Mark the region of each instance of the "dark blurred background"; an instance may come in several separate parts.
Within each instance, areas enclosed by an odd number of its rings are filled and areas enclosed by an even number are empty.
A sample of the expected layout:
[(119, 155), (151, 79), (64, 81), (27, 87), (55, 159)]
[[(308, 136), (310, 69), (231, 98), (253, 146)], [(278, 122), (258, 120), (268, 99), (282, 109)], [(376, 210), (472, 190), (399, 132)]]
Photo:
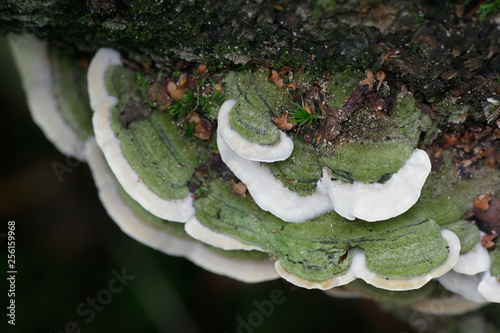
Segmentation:
[[(317, 290), (306, 290), (295, 288), (283, 280), (254, 284), (246, 284), (205, 271), (185, 259), (165, 255), (140, 244), (123, 233), (107, 215), (100, 202), (89, 170), (85, 162), (73, 168), (72, 172), (63, 174), (60, 183), (52, 167), (53, 162), (67, 164), (66, 157), (58, 153), (31, 119), (19, 79), (10, 55), (5, 37), (0, 37), (0, 206), (1, 268), (5, 277), (7, 271), (6, 234), (8, 221), (16, 221), (16, 326), (7, 325), (6, 311), (7, 299), (3, 297), (0, 332), (81, 332), (130, 332), (305, 332), (415, 332), (410, 324), (414, 319), (403, 314), (400, 320), (381, 310), (371, 301), (332, 298)], [(134, 277), (121, 292), (113, 294), (107, 305), (95, 312), (95, 317), (87, 323), (90, 315), (78, 315), (76, 308), (99, 294), (104, 298), (114, 270)], [(254, 302), (262, 302), (270, 299), (270, 294), (275, 288), (283, 292), (284, 302), (276, 306), (269, 316), (259, 314)], [(1, 294), (6, 295), (8, 288), (3, 277)]]

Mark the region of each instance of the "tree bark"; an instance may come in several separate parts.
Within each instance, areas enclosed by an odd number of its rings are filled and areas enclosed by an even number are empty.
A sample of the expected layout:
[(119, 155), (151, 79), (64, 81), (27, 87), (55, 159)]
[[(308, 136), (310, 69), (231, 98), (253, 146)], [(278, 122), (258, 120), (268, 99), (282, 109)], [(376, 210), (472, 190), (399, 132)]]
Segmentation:
[(116, 48), (129, 58), (162, 68), (180, 61), (204, 63), (210, 66), (232, 66), (251, 65), (278, 68), (285, 66), (303, 68), (314, 73), (325, 73), (351, 68), (382, 70), (389, 84), (406, 85), (419, 101), (430, 104), (448, 97), (472, 107), (473, 112), (469, 114), (476, 120), (485, 120), (482, 109), (487, 103), (486, 98), (500, 93), (498, 74), (500, 67), (500, 34), (497, 17), (481, 9), (485, 1), (460, 1), (457, 5), (444, 1), (388, 1), (371, 3), (359, 0), (341, 1), (303, 1), (282, 3), (275, 1), (148, 1), (118, 0), (96, 1), (21, 1), (7, 0), (0, 12), (0, 32), (30, 32), (63, 48), (91, 52), (103, 46)]

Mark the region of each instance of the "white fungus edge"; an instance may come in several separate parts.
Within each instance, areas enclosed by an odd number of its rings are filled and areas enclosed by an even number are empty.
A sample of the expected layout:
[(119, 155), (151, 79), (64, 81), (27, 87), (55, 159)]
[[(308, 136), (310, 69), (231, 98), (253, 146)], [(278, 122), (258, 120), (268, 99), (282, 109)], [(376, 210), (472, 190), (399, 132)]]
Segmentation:
[(213, 231), (209, 228), (201, 224), (197, 218), (194, 216), (189, 219), (189, 220), (184, 227), (186, 232), (192, 237), (206, 244), (225, 250), (255, 250), (265, 252), (262, 248), (246, 244), (240, 241), (223, 234)]
[[(84, 161), (86, 154), (86, 148), (84, 143), (64, 119), (59, 110), (59, 106), (55, 97), (53, 89), (53, 77), (51, 71), (51, 63), (49, 58), (47, 41), (41, 40), (32, 35), (20, 35), (9, 34), (9, 39), (11, 48), (17, 68), (20, 74), (24, 90), (26, 94), (28, 107), (33, 120), (52, 144), (63, 154)], [(16, 44), (15, 40), (22, 40)]]
[(482, 274), (481, 280), (478, 285), (478, 291), (487, 301), (496, 303), (500, 303), (500, 284), (499, 277), (491, 275), (489, 271), (487, 271)]
[[(472, 250), (460, 256), (459, 260), (453, 269), (438, 280), (446, 289), (460, 294), (465, 298), (479, 302), (489, 302), (500, 303), (500, 282), (499, 277), (491, 276), (490, 272), (491, 264), (491, 259), (487, 250), (478, 242)], [(480, 232), (480, 237), (484, 236), (484, 232)], [(466, 281), (462, 283), (456, 281)]]
[(468, 300), (477, 303), (485, 303), (489, 302), (478, 292), (478, 284), (480, 283), (481, 277), (478, 275), (469, 275), (461, 274), (453, 270), (452, 270), (447, 273), (438, 279), (439, 283), (447, 290), (459, 295)]
[(280, 135), (280, 139), (275, 145), (263, 145), (252, 142), (242, 136), (230, 126), (229, 112), (237, 102), (235, 99), (231, 99), (224, 102), (221, 107), (218, 114), (218, 130), (227, 144), (229, 145), (234, 152), (243, 158), (248, 160), (266, 162), (270, 162), (286, 160), (290, 156), (293, 151), (294, 145), (292, 139), (286, 135), (283, 131), (279, 130)]
[(332, 180), (332, 175), (330, 171), (326, 166), (323, 170), (323, 177), (318, 183), (318, 189), (329, 195), (333, 203), (334, 209), (338, 214), (347, 219), (353, 220), (357, 218), (369, 222), (374, 222), (388, 219), (402, 214), (412, 207), (418, 200), (420, 196), (421, 190), (431, 170), (431, 165), (430, 160), (426, 152), (419, 149), (415, 149), (410, 157), (406, 160), (405, 165), (394, 174), (384, 183), (371, 183), (355, 182), (352, 184), (342, 182), (338, 180)]
[[(471, 250), (463, 254), (461, 254), (457, 263), (454, 267), (453, 270), (459, 273), (467, 275), (474, 275), (489, 270), (490, 266), (490, 257), (487, 249), (482, 246), (481, 241), (479, 241)], [(480, 239), (485, 234), (480, 231)]]
[(459, 256), (460, 246), (460, 242), (457, 236), (453, 232), (446, 230), (441, 230), (441, 234), (448, 246), (449, 255), (443, 264), (424, 275), (412, 279), (404, 280), (387, 279), (370, 270), (366, 265), (366, 257), (364, 253), (359, 251), (354, 253), (350, 267), (344, 274), (338, 275), (324, 281), (308, 281), (286, 271), (281, 264), (280, 259), (275, 263), (275, 267), (281, 277), (294, 284), (307, 289), (319, 289), (324, 290), (347, 284), (357, 278), (364, 280), (367, 283), (381, 289), (396, 291), (400, 291), (416, 289), (420, 288), (432, 279), (440, 277), (450, 271), (457, 261)]
[(217, 143), (221, 158), (233, 173), (246, 185), (248, 190), (252, 197), (260, 208), (271, 213), (281, 219), (287, 222), (300, 223), (307, 221), (323, 214), (333, 209), (333, 205), (328, 195), (318, 191), (308, 196), (302, 196), (286, 188), (272, 173), (267, 166), (259, 162), (247, 160), (236, 154), (222, 137), (218, 130), (217, 132)]
[(99, 148), (94, 142), (93, 148), (88, 155), (88, 162), (98, 189), (100, 198), (107, 212), (123, 232), (139, 242), (169, 255), (184, 257), (201, 267), (213, 273), (226, 276), (247, 283), (256, 283), (275, 279), (279, 277), (274, 269), (273, 263), (269, 261), (245, 260), (234, 259), (215, 253), (198, 241), (178, 238), (147, 224), (139, 218), (120, 196), (117, 183), (110, 171)]
[(106, 79), (106, 72), (109, 67), (114, 66), (123, 66), (120, 53), (114, 49), (108, 48), (100, 48), (94, 56), (89, 66), (87, 74), (87, 78), (89, 89), (88, 89), (91, 108), (95, 110), (110, 96), (107, 90)]
[[(193, 201), (191, 194), (182, 199), (172, 200), (163, 199), (155, 193), (150, 190), (131, 166), (123, 154), (121, 149), (120, 140), (116, 138), (111, 125), (112, 121), (111, 109), (119, 100), (115, 97), (108, 94), (106, 98), (104, 92), (96, 92), (96, 89), (102, 89), (106, 87), (105, 82), (105, 73), (108, 67), (113, 64), (112, 58), (108, 53), (116, 54), (120, 55), (116, 51), (109, 49), (100, 49), (92, 60), (89, 70), (89, 94), (94, 112), (92, 120), (96, 141), (103, 152), (106, 159), (112, 171), (126, 192), (145, 209), (154, 215), (166, 220), (177, 222), (186, 222), (195, 212)], [(99, 77), (102, 81), (97, 81)], [(97, 101), (92, 99), (97, 97)], [(103, 62), (106, 66), (102, 65)]]

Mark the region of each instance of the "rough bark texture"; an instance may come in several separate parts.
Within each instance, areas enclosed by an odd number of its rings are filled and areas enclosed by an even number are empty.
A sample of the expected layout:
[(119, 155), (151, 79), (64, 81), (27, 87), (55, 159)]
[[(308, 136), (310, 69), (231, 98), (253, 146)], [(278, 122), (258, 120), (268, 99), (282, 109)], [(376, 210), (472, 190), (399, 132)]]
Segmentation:
[(407, 85), (420, 102), (433, 103), (450, 96), (473, 107), (476, 112), (471, 115), (477, 120), (485, 120), (481, 110), (489, 96), (500, 93), (498, 74), (500, 67), (500, 31), (494, 13), (487, 14), (482, 6), (486, 1), (461, 1), (457, 4), (445, 1), (395, 1), (373, 2), (355, 0), (349, 1), (306, 1), (288, 2), (266, 1), (136, 1), (130, 0), (84, 1), (5, 1), (0, 13), (0, 32), (29, 32), (50, 40), (61, 48), (92, 52), (103, 46), (114, 47), (130, 58), (165, 68), (180, 60), (203, 63), (210, 66), (229, 65), (256, 65), (276, 68), (287, 66), (303, 68), (315, 72), (329, 72), (350, 67), (385, 71), (389, 84)]
[[(31, 1), (7, 0), (0, 7), (0, 33), (31, 33), (50, 41), (64, 50), (91, 53), (104, 46), (112, 47), (118, 50), (127, 58), (159, 68), (173, 68), (179, 61), (203, 63), (211, 67), (238, 67), (244, 65), (278, 69), (284, 66), (302, 68), (313, 73), (327, 73), (347, 69), (383, 71), (390, 86), (401, 90), (404, 84), (415, 96), (423, 112), (444, 116), (449, 110), (433, 106), (445, 99), (469, 106), (468, 116), (471, 121), (449, 126), (457, 133), (462, 133), (474, 123), (485, 125), (487, 120), (482, 108), (490, 104), (485, 98), (500, 95), (500, 17), (495, 13), (488, 14), (482, 6), (487, 1), (427, 1), (393, 0), (372, 2), (356, 0), (281, 1), (241, 0), (228, 2), (215, 0), (199, 1), (128, 0), (82, 1), (60, 0)], [(487, 307), (486, 314), (498, 323), (498, 305)]]

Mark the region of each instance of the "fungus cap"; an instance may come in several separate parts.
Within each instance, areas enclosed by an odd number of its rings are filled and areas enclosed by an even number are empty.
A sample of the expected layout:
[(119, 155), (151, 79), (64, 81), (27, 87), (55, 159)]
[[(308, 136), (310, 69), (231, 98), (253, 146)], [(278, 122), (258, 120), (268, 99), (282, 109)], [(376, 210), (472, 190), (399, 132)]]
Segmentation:
[(185, 225), (185, 231), (192, 237), (206, 244), (225, 250), (251, 250), (264, 251), (259, 247), (246, 244), (228, 236), (221, 233), (218, 233), (202, 225), (194, 215), (189, 220)]
[[(483, 272), (487, 271), (490, 267), (490, 258), (487, 249), (482, 246), (481, 241), (479, 241), (471, 250), (463, 254), (461, 254), (457, 263), (453, 269), (455, 272), (467, 275), (474, 275)], [(480, 232), (481, 238), (485, 233)]]
[(277, 179), (274, 176), (268, 167), (259, 162), (247, 160), (236, 154), (222, 137), (218, 130), (217, 135), (217, 142), (219, 151), (222, 159), (232, 172), (246, 185), (248, 190), (257, 204), (262, 209), (270, 212), (274, 215), (287, 222), (299, 223), (304, 222), (332, 210), (333, 208), (330, 198), (324, 193), (317, 191), (311, 195), (306, 196), (302, 196), (288, 189)]
[(263, 145), (250, 141), (231, 128), (229, 117), (229, 111), (233, 108), (237, 101), (235, 99), (231, 99), (222, 103), (218, 116), (218, 129), (224, 140), (231, 148), (238, 155), (245, 159), (255, 161), (269, 162), (285, 160), (290, 156), (293, 150), (293, 142), (291, 138), (286, 135), (283, 131), (279, 130), (280, 135), (280, 139), (275, 145)]
[(93, 140), (93, 146), (88, 152), (88, 162), (98, 189), (100, 198), (107, 212), (124, 233), (146, 245), (170, 255), (184, 257), (201, 267), (216, 274), (227, 276), (243, 282), (252, 283), (265, 281), (274, 279), (278, 277), (272, 262), (268, 260), (241, 260), (218, 254), (205, 245), (193, 239), (180, 238), (170, 234), (165, 230), (156, 228), (144, 221), (125, 201), (119, 193), (119, 185), (109, 169), (101, 152)]
[(445, 274), (451, 270), (458, 260), (460, 248), (460, 242), (457, 236), (453, 232), (446, 230), (441, 230), (441, 235), (448, 245), (449, 253), (445, 261), (439, 266), (423, 275), (408, 279), (388, 279), (370, 270), (366, 264), (366, 257), (364, 253), (357, 251), (353, 256), (352, 262), (348, 270), (343, 274), (335, 276), (330, 279), (323, 281), (308, 281), (286, 271), (281, 264), (280, 259), (276, 262), (275, 267), (281, 277), (290, 282), (306, 289), (320, 289), (324, 290), (347, 284), (357, 278), (359, 278), (372, 285), (378, 288), (395, 291), (411, 290), (420, 288), (432, 279), (437, 278)]
[(88, 71), (89, 94), (94, 112), (92, 120), (95, 134), (96, 141), (103, 153), (111, 169), (125, 191), (136, 201), (147, 210), (153, 214), (163, 219), (178, 222), (186, 222), (195, 212), (193, 204), (193, 197), (189, 195), (181, 199), (173, 200), (164, 199), (150, 189), (132, 167), (122, 152), (120, 140), (115, 135), (112, 125), (112, 116), (111, 109), (118, 103), (118, 99), (114, 96), (109, 95), (106, 88), (106, 72), (109, 67), (121, 63), (119, 53), (111, 49), (100, 49), (92, 60)]
[[(30, 35), (19, 36), (10, 34), (9, 37), (11, 47), (18, 70), (21, 75), (21, 79), (27, 98), (27, 103), (34, 122), (38, 125), (45, 135), (59, 151), (66, 155), (74, 157), (80, 160), (85, 160), (86, 149), (84, 139), (80, 138), (66, 121), (61, 114), (58, 102), (55, 96), (51, 62), (49, 57), (47, 41), (40, 40), (34, 36)], [(21, 38), (23, 42), (15, 43), (13, 40)]]
[(430, 160), (426, 152), (419, 149), (415, 149), (410, 158), (407, 159), (404, 166), (388, 180), (384, 183), (368, 183), (354, 182), (353, 184), (345, 183), (335, 179), (328, 168), (324, 168), (323, 178), (318, 183), (318, 188), (328, 194), (333, 202), (334, 209), (340, 215), (350, 220), (357, 218), (370, 222), (385, 220), (399, 215), (405, 212), (415, 204), (420, 196), (421, 190), (431, 170), (431, 165)]

